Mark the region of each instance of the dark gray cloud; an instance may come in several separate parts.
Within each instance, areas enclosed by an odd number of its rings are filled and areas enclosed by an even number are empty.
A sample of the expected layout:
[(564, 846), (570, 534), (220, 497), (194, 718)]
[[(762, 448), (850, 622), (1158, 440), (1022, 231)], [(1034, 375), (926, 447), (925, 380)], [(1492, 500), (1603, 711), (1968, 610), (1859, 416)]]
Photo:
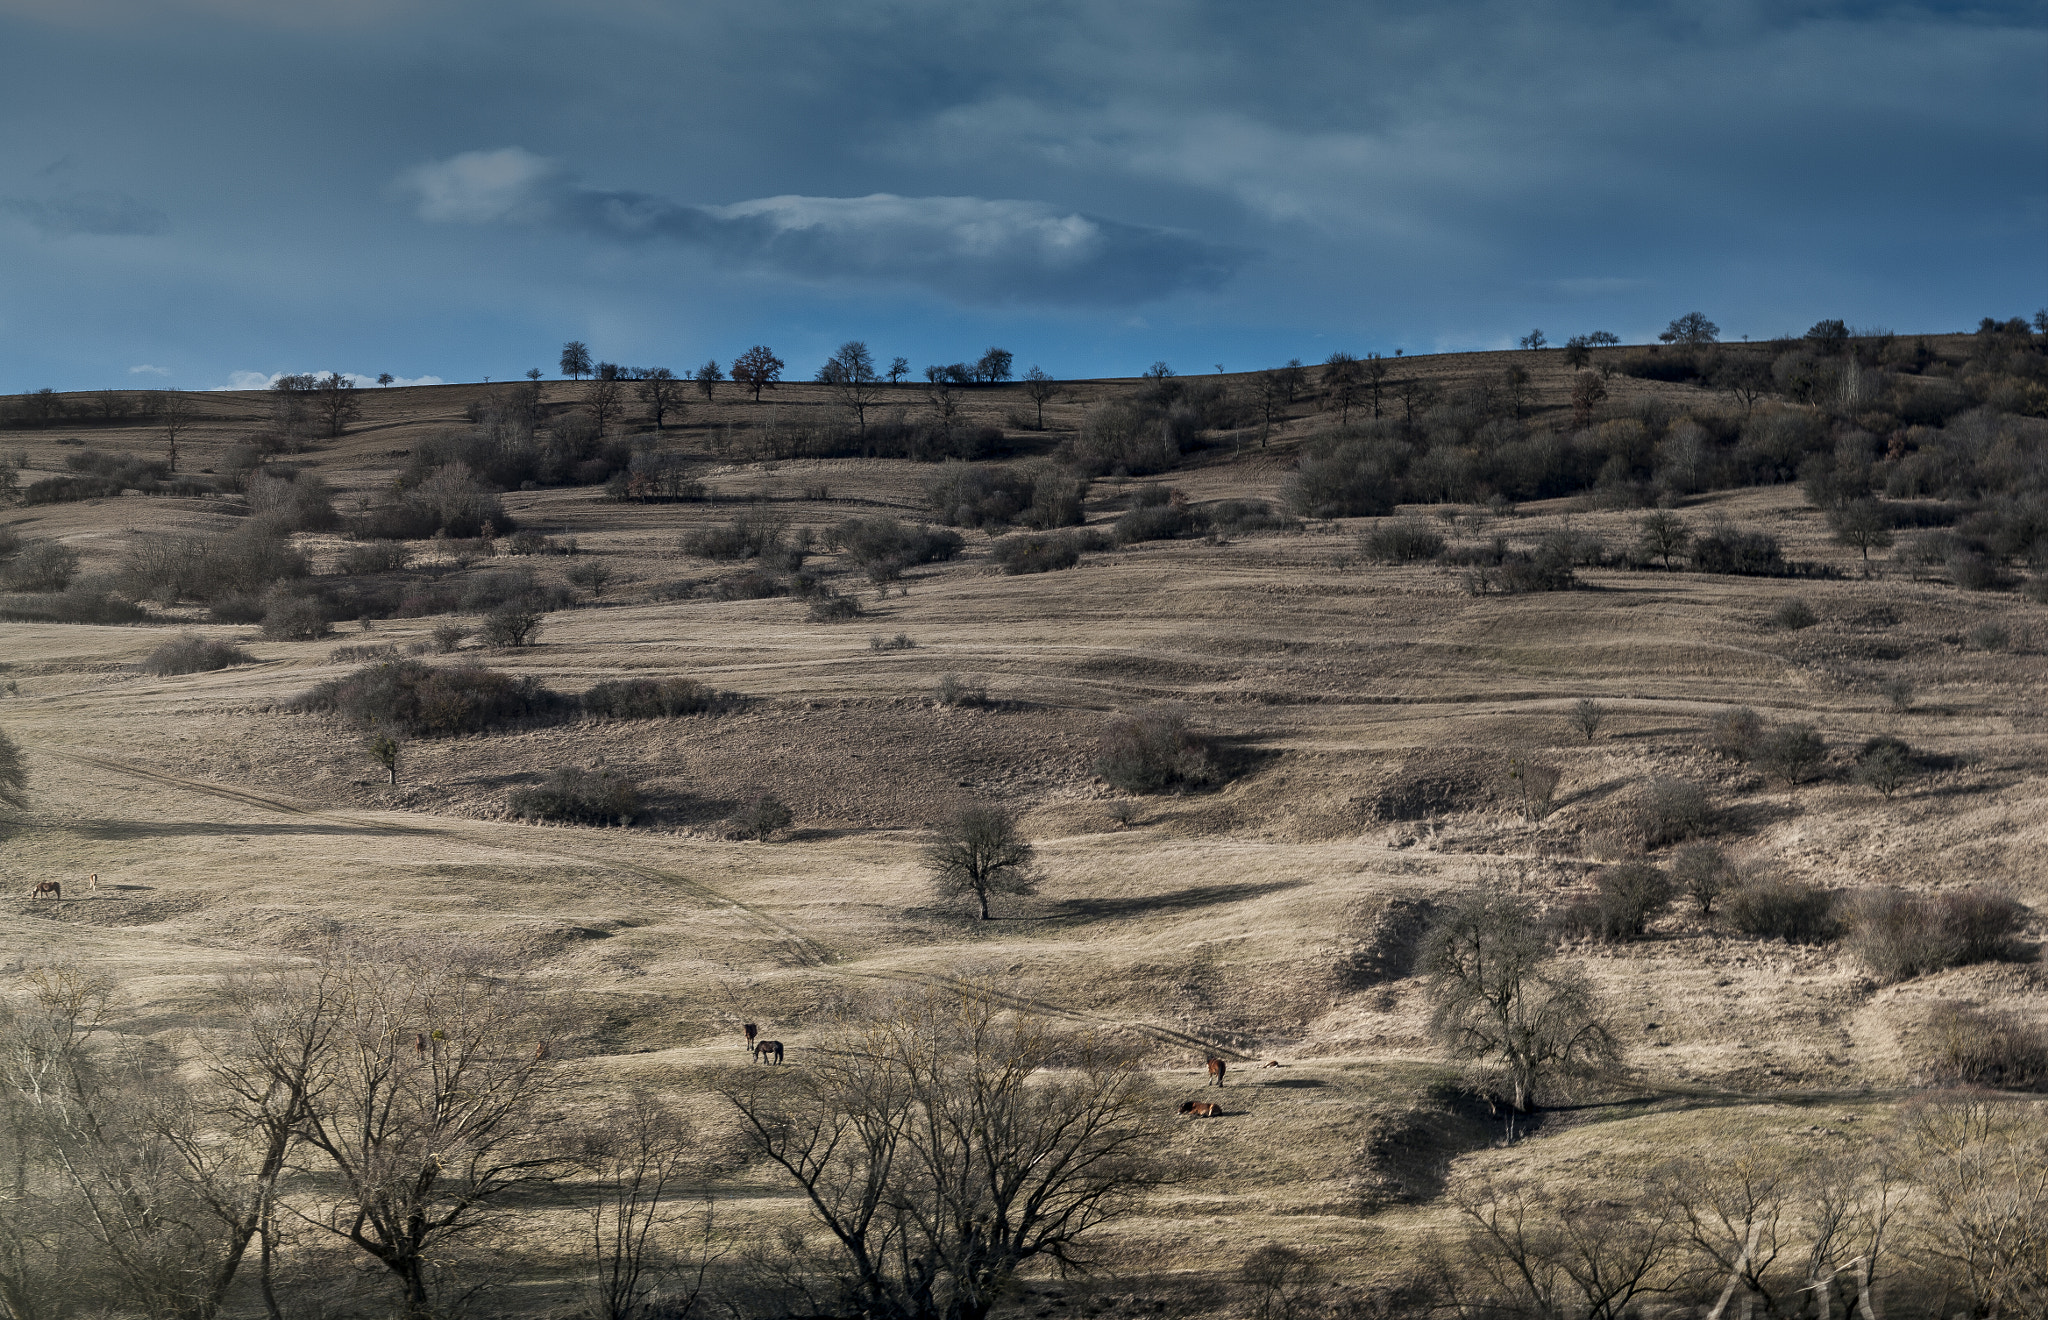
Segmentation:
[(115, 192), (79, 192), (43, 198), (0, 197), (0, 209), (23, 219), (47, 236), (93, 235), (104, 236), (145, 236), (166, 233), (170, 227), (168, 217), (160, 210), (134, 198)]
[(910, 283), (962, 301), (982, 303), (1131, 304), (1223, 283), (1247, 255), (1241, 249), (1182, 231), (1126, 223), (1029, 200), (877, 193), (855, 197), (781, 195), (722, 205), (690, 205), (647, 193), (575, 186), (556, 163), (517, 147), (468, 152), (407, 170), (399, 180), (425, 220), (477, 224), (505, 222), (557, 227), (619, 240), (673, 242), (705, 250), (725, 262), (820, 282)]

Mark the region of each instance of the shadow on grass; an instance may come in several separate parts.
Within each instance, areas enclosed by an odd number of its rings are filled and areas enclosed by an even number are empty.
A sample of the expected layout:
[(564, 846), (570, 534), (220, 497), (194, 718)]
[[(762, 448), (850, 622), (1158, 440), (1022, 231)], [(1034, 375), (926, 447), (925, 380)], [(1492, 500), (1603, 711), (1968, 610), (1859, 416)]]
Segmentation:
[(1191, 886), (1159, 894), (1121, 898), (1087, 898), (1066, 900), (1059, 908), (1036, 919), (1099, 921), (1138, 916), (1180, 913), (1256, 898), (1300, 887), (1308, 882), (1301, 880), (1279, 880), (1203, 886)]

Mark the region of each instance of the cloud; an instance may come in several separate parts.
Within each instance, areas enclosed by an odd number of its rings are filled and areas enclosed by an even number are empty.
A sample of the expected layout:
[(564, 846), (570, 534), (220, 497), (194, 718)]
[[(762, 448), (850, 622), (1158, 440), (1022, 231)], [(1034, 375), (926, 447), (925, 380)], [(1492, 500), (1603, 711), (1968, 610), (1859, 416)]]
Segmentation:
[(129, 374), (134, 375), (143, 374), (154, 375), (168, 378), (173, 374), (169, 369), (153, 365), (143, 364), (129, 367), (128, 370)]
[(92, 235), (103, 236), (158, 235), (169, 230), (168, 217), (158, 209), (127, 195), (110, 192), (76, 192), (48, 199), (0, 198), (0, 209), (20, 216), (48, 236)]
[(1249, 254), (1185, 231), (1131, 224), (1028, 200), (949, 196), (906, 197), (882, 192), (861, 197), (775, 196), (725, 205), (689, 205), (646, 193), (576, 187), (547, 159), (514, 147), (466, 153), (401, 174), (399, 186), (416, 197), (420, 217), (435, 222), (536, 224), (628, 241), (667, 241), (709, 252), (723, 261), (813, 281), (857, 280), (917, 284), (969, 302), (1124, 303), (1222, 283)]

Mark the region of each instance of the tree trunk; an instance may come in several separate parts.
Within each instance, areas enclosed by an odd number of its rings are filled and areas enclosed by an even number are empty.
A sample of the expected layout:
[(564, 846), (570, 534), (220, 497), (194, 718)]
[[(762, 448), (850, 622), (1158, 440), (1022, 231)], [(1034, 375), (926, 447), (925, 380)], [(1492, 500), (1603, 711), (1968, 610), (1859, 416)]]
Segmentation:
[(986, 921), (990, 919), (988, 903), (988, 897), (986, 891), (976, 891), (980, 906), (979, 920)]

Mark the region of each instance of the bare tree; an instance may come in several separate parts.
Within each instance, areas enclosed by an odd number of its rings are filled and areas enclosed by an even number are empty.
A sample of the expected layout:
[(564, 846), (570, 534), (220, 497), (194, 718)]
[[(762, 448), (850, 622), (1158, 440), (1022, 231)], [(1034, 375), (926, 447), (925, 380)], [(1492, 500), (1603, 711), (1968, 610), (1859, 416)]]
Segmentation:
[(377, 1261), (397, 1283), (405, 1316), (430, 1316), (429, 1264), (493, 1221), (497, 1205), (517, 1189), (554, 1177), (562, 1163), (533, 1116), (558, 1083), (552, 1055), (563, 1048), (566, 1024), (519, 976), (479, 945), (437, 942), (375, 950), (339, 950), (332, 956), (334, 1043), (325, 1056), (326, 1084), (310, 1101), (299, 1131), (304, 1149), (319, 1158), (306, 1172), (323, 1178), (332, 1196), (325, 1212), (308, 1220)]
[(1266, 446), (1271, 431), (1286, 423), (1290, 392), (1280, 370), (1269, 370), (1259, 373), (1254, 379), (1254, 398), (1260, 410), (1260, 441), (1262, 449)]
[(1385, 360), (1379, 354), (1375, 353), (1367, 356), (1362, 365), (1362, 372), (1366, 386), (1370, 393), (1373, 419), (1377, 420), (1381, 414), (1381, 397), (1383, 385), (1390, 369)]
[(1638, 525), (1640, 553), (1661, 558), (1667, 571), (1673, 568), (1672, 558), (1683, 553), (1691, 541), (1692, 533), (1687, 524), (1675, 514), (1661, 510), (1645, 516)]
[(598, 435), (603, 436), (608, 424), (622, 416), (625, 405), (624, 391), (619, 380), (598, 378), (593, 380), (584, 390), (584, 403), (590, 411)]
[(349, 422), (360, 416), (360, 406), (354, 381), (338, 372), (330, 372), (319, 380), (314, 391), (314, 405), (325, 426), (327, 435), (334, 438), (343, 434)]
[(1580, 733), (1591, 743), (1607, 718), (1607, 708), (1594, 698), (1581, 698), (1574, 703), (1567, 716), (1567, 722), (1576, 731)]
[(1718, 342), (1719, 327), (1700, 312), (1694, 310), (1674, 319), (1658, 337), (1662, 342), (1683, 344), (1689, 347), (1698, 347)]
[(978, 901), (980, 920), (988, 921), (990, 894), (1026, 895), (1035, 891), (1030, 866), (1035, 850), (1021, 835), (1015, 816), (997, 807), (967, 807), (938, 828), (922, 854), (937, 889), (943, 896), (971, 896)]
[(1539, 350), (1547, 346), (1549, 341), (1542, 330), (1538, 327), (1518, 340), (1519, 347), (1525, 350)]
[(592, 360), (588, 345), (580, 341), (570, 341), (563, 346), (559, 364), (561, 374), (570, 376), (574, 380), (592, 373)]
[(693, 377), (700, 392), (708, 403), (713, 401), (717, 384), (724, 379), (724, 373), (716, 359), (709, 359), (694, 372)]
[(977, 378), (984, 383), (997, 384), (1007, 381), (1011, 378), (1014, 356), (1009, 350), (992, 346), (977, 361), (974, 368)]
[(2034, 1122), (1988, 1096), (1963, 1094), (1940, 1098), (1912, 1113), (1910, 1130), (1918, 1183), (1932, 1210), (1920, 1244), (1929, 1264), (1956, 1280), (1971, 1297), (1977, 1315), (2039, 1315), (2048, 1300), (2048, 1147)]
[(865, 435), (865, 410), (874, 404), (881, 394), (882, 380), (876, 373), (874, 359), (866, 344), (861, 341), (846, 341), (820, 370), (819, 379), (831, 386), (843, 405), (856, 416), (859, 433)]
[(1871, 548), (1888, 548), (1893, 542), (1891, 527), (1882, 507), (1875, 501), (1866, 497), (1852, 500), (1830, 513), (1828, 519), (1835, 539), (1839, 544), (1858, 549), (1864, 563), (1868, 564)]
[(1486, 1181), (1454, 1190), (1449, 1198), (1465, 1221), (1466, 1231), (1459, 1255), (1468, 1269), (1449, 1271), (1443, 1282), (1460, 1311), (1482, 1299), (1465, 1295), (1476, 1282), (1486, 1309), (1497, 1313), (1592, 1320), (1624, 1320), (1642, 1299), (1669, 1291), (1679, 1280), (1684, 1240), (1678, 1216), (1667, 1199), (1625, 1205), (1572, 1189), (1553, 1194), (1524, 1183)]
[(0, 806), (16, 811), (25, 810), (28, 803), (27, 789), (29, 780), (26, 762), (20, 748), (4, 731), (0, 731)]
[(665, 419), (670, 412), (682, 412), (684, 384), (669, 369), (657, 367), (647, 370), (635, 389), (636, 396), (645, 405), (658, 433), (663, 430)]
[(733, 381), (750, 391), (758, 404), (762, 390), (775, 388), (785, 365), (766, 345), (755, 345), (733, 361), (730, 372)]
[(1325, 361), (1322, 380), (1330, 404), (1340, 411), (1340, 425), (1348, 424), (1348, 413), (1359, 401), (1362, 385), (1361, 362), (1354, 356), (1341, 350), (1332, 353)]
[(1008, 1012), (1001, 996), (981, 986), (934, 986), (914, 992), (870, 1017), (847, 1016), (809, 1051), (804, 1070), (733, 1069), (715, 1085), (738, 1116), (747, 1145), (792, 1181), (829, 1239), (830, 1254), (789, 1285), (809, 1293), (806, 1311), (924, 1320), (983, 1320), (1021, 1268), (1039, 1259), (1068, 1268), (1086, 1263), (1083, 1239), (1098, 1226), (1138, 1211), (1137, 1196), (1177, 1176), (1161, 1150), (1163, 1106), (1134, 1062), (1091, 1037), (1061, 1038), (1033, 1014)]
[(1597, 372), (1580, 370), (1574, 378), (1571, 395), (1571, 402), (1574, 425), (1582, 427), (1590, 424), (1594, 411), (1608, 396), (1608, 390), (1602, 376)]
[(908, 358), (898, 355), (893, 358), (886, 373), (887, 380), (892, 385), (899, 384), (905, 376), (909, 374), (911, 369)]
[(1497, 1066), (1506, 1074), (1509, 1101), (1517, 1112), (1527, 1112), (1537, 1083), (1547, 1072), (1618, 1060), (1620, 1049), (1590, 984), (1577, 969), (1557, 964), (1533, 913), (1521, 901), (1492, 889), (1476, 894), (1450, 912), (1427, 935), (1419, 964), (1428, 976), (1428, 991), (1433, 1007), (1430, 1032), (1457, 1057)]
[(713, 1204), (708, 1200), (693, 1214), (677, 1205), (684, 1180), (697, 1172), (693, 1135), (672, 1106), (637, 1090), (590, 1132), (583, 1160), (597, 1175), (596, 1193), (585, 1207), (585, 1250), (591, 1273), (587, 1282), (591, 1315), (606, 1320), (685, 1320), (703, 1299), (710, 1270), (728, 1249), (717, 1234)]
[(1033, 365), (1023, 378), (1025, 393), (1034, 403), (1036, 411), (1036, 430), (1044, 430), (1043, 408), (1046, 404), (1060, 397), (1061, 388), (1058, 382), (1039, 366)]

